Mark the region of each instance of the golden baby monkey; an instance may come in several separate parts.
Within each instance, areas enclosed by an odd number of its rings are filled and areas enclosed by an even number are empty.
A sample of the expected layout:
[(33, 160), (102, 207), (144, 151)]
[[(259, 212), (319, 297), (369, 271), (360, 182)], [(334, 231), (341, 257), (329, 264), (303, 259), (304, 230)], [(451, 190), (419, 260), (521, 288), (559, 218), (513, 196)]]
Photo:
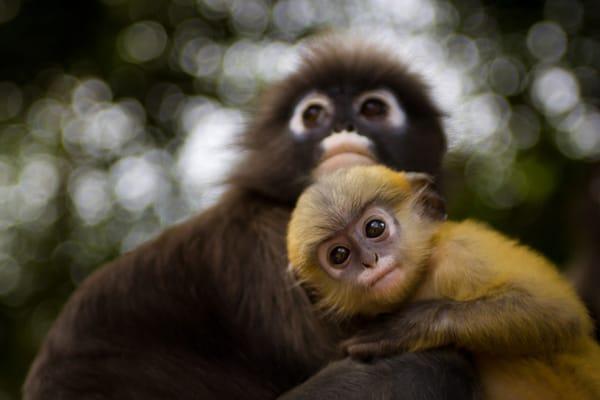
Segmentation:
[(291, 268), (302, 283), (316, 292), (318, 306), (332, 316), (341, 319), (357, 316), (378, 317), (368, 329), (344, 343), (347, 352), (356, 357), (379, 356), (402, 351), (416, 351), (451, 345), (473, 353), (482, 378), (484, 399), (600, 399), (600, 349), (592, 338), (592, 324), (583, 305), (571, 287), (550, 262), (531, 250), (481, 224), (472, 221), (454, 222), (445, 221), (442, 201), (430, 188), (431, 180), (424, 174), (395, 172), (381, 165), (340, 170), (321, 179), (300, 197), (288, 228), (288, 251)]

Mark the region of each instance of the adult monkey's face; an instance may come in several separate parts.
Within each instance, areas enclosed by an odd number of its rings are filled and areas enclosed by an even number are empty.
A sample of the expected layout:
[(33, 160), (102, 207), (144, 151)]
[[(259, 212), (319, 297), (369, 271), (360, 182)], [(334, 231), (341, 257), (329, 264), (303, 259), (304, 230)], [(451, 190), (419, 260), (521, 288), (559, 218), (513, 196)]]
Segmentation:
[(307, 50), (297, 70), (265, 92), (259, 108), (244, 137), (243, 144), (248, 151), (247, 158), (234, 173), (232, 180), (238, 184), (283, 201), (293, 202), (314, 177), (353, 165), (380, 163), (397, 170), (420, 171), (437, 177), (446, 145), (440, 119), (440, 113), (430, 98), (427, 88), (419, 77), (409, 72), (404, 65), (384, 51), (370, 44), (342, 42), (338, 39), (325, 39), (313, 43)]

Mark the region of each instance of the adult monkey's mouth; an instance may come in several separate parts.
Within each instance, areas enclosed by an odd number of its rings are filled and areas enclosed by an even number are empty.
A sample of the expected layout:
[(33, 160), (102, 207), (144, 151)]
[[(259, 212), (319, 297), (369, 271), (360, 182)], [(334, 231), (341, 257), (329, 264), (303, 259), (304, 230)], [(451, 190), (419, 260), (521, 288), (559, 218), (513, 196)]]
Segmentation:
[(344, 131), (329, 136), (322, 141), (320, 145), (323, 153), (314, 174), (317, 177), (328, 174), (340, 168), (346, 168), (357, 165), (369, 165), (376, 164), (377, 160), (372, 150), (372, 141), (366, 137), (353, 132)]

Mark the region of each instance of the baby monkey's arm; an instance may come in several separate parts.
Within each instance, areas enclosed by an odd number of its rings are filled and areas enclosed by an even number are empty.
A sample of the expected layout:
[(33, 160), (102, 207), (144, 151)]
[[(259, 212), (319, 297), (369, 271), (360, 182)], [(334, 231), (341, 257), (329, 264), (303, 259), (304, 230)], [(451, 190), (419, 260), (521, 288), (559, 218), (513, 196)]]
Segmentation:
[(534, 252), (479, 224), (470, 223), (448, 224), (448, 229), (441, 236), (439, 250), (433, 260), (434, 265), (430, 273), (428, 300), (414, 301), (401, 308), (398, 313), (386, 316), (342, 345), (349, 354), (359, 358), (403, 351), (415, 351), (451, 345), (479, 353), (503, 355), (529, 355), (546, 354), (568, 348), (593, 329), (587, 312), (571, 287), (553, 266)]
[(588, 329), (587, 320), (571, 310), (569, 306), (553, 301), (545, 301), (522, 289), (516, 288), (506, 288), (503, 290), (474, 300), (464, 301), (436, 299), (416, 302), (409, 305), (397, 314), (384, 316), (354, 337), (342, 343), (347, 353), (356, 358), (379, 356), (405, 351), (416, 351), (452, 345), (479, 353), (506, 355), (532, 355), (553, 352), (569, 346)]

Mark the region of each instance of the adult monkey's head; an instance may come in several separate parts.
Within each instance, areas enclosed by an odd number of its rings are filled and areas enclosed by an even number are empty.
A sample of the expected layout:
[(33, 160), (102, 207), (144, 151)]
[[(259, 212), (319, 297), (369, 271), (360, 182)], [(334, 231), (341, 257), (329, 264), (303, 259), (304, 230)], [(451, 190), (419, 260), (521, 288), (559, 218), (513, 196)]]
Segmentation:
[(438, 176), (446, 144), (440, 119), (441, 113), (430, 98), (426, 85), (393, 56), (373, 43), (342, 41), (338, 38), (321, 38), (308, 45), (299, 66), (291, 75), (270, 87), (263, 95), (258, 110), (242, 139), (248, 156), (233, 173), (231, 181), (239, 186), (254, 190), (278, 200), (293, 202), (316, 175), (326, 174), (338, 168), (361, 164), (383, 164), (396, 170), (419, 171)]

